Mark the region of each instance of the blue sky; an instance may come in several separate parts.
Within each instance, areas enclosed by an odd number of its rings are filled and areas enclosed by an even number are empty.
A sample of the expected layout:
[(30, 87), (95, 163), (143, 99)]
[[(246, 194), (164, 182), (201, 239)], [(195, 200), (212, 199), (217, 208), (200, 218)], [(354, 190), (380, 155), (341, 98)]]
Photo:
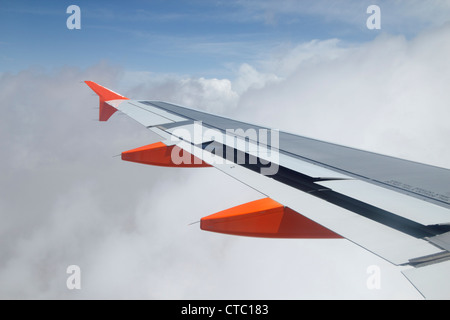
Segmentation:
[[(0, 72), (16, 72), (29, 67), (54, 68), (65, 66), (87, 67), (104, 60), (130, 70), (197, 75), (226, 75), (234, 65), (244, 63), (255, 63), (266, 58), (281, 46), (294, 45), (316, 39), (322, 40), (336, 38), (341, 40), (343, 46), (372, 40), (381, 33), (398, 34), (411, 37), (424, 28), (442, 22), (450, 9), (443, 1), (377, 1), (373, 0), (355, 1), (306, 0), (260, 1), (249, 0), (215, 1), (188, 0), (178, 1), (163, 0), (115, 2), (78, 0), (64, 1), (37, 1), (23, 0), (19, 1), (3, 0), (0, 9)], [(367, 6), (378, 4), (382, 10), (382, 30), (367, 30)], [(67, 15), (66, 8), (72, 4), (78, 5), (81, 10), (81, 30), (67, 30), (66, 25)]]
[[(253, 63), (264, 59), (280, 46), (287, 44), (291, 45), (316, 39), (338, 38), (349, 43), (373, 40), (381, 31), (366, 29), (365, 22), (369, 15), (365, 11), (368, 5), (377, 1), (362, 1), (357, 3), (321, 1), (317, 2), (303, 1), (169, 1), (165, 0), (115, 2), (97, 1), (8, 1), (3, 1), (0, 10), (0, 71), (16, 72), (29, 67), (54, 68), (65, 66), (88, 67), (102, 60), (122, 66), (126, 69), (166, 73), (223, 75), (237, 63)], [(66, 8), (72, 4), (78, 5), (81, 10), (81, 30), (67, 30), (66, 25), (67, 15)]]

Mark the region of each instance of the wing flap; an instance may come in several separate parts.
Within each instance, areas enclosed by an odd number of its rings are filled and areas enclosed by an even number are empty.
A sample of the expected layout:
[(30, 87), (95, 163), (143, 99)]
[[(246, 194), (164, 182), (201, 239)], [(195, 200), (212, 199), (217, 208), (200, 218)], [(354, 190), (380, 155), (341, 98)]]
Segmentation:
[(450, 260), (442, 262), (402, 271), (402, 272), (406, 277), (417, 289), (425, 298), (435, 300), (446, 300), (450, 299), (450, 291), (448, 287), (450, 283)]
[(359, 180), (335, 180), (333, 181), (322, 181), (317, 183), (347, 196), (390, 212), (394, 214), (419, 223), (425, 225), (434, 225), (445, 224), (450, 222), (449, 210), (431, 203), (420, 200), (395, 191), (390, 190)]
[(429, 238), (428, 241), (429, 241), (437, 246), (450, 252), (450, 232), (448, 232)]

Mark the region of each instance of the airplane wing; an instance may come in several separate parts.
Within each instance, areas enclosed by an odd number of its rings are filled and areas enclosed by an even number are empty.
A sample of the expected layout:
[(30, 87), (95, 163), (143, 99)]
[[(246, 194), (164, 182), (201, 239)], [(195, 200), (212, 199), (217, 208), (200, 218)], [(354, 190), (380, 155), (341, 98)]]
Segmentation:
[(124, 113), (161, 137), (161, 142), (122, 152), (122, 160), (152, 165), (172, 167), (214, 167), (261, 193), (261, 199), (216, 213), (201, 219), (200, 226), (202, 230), (234, 235), (273, 238), (308, 238), (347, 239), (401, 268), (402, 272), (424, 297), (430, 299), (450, 299), (450, 182), (450, 170), (338, 145), (227, 118), (161, 101), (143, 101), (131, 100), (91, 81), (86, 81), (87, 85), (99, 95), (100, 105), (99, 121), (106, 121), (117, 111)]

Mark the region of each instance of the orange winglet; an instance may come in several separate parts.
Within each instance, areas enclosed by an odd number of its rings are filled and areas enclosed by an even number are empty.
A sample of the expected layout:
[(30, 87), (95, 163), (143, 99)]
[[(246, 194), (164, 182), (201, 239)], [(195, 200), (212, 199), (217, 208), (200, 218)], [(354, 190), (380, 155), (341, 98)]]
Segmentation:
[[(122, 160), (157, 166), (172, 167), (209, 167), (211, 166), (200, 159), (176, 146), (177, 145), (168, 146), (161, 142), (156, 143), (133, 149), (122, 153)], [(174, 161), (175, 157), (178, 158)]]
[(282, 205), (268, 197), (231, 208), (200, 219), (200, 228), (203, 230), (234, 235), (255, 237), (276, 238), (329, 239), (342, 237), (291, 209)]
[(94, 82), (90, 81), (84, 81), (99, 97), (99, 104), (100, 108), (99, 115), (99, 121), (106, 121), (118, 110), (105, 102), (107, 101), (114, 100), (129, 100), (129, 99), (102, 86)]

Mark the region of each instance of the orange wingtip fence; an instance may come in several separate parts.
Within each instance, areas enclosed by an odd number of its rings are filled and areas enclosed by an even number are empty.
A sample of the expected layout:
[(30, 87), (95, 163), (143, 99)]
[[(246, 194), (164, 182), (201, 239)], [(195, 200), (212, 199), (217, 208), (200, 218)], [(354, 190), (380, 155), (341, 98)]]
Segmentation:
[(106, 121), (118, 110), (105, 102), (107, 101), (116, 100), (129, 100), (129, 99), (102, 86), (94, 82), (90, 81), (84, 81), (99, 97), (99, 121)]

